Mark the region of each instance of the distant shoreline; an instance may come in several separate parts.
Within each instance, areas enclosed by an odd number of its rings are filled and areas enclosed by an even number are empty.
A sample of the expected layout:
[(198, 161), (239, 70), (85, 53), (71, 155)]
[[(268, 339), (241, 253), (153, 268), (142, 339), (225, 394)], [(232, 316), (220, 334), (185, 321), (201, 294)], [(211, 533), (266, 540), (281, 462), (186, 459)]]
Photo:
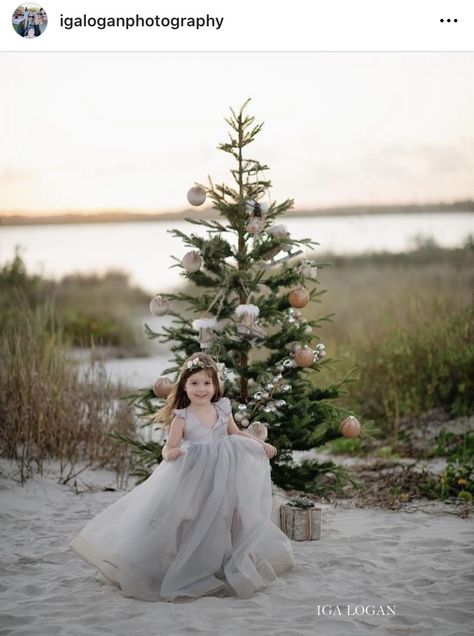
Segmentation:
[[(73, 213), (34, 216), (17, 214), (5, 215), (0, 214), (0, 226), (48, 225), (112, 223), (158, 222), (181, 221), (189, 217), (207, 220), (220, 218), (211, 207), (200, 210), (194, 208), (179, 212), (151, 213), (133, 213), (113, 211), (87, 214)], [(436, 213), (453, 213), (457, 212), (470, 213), (474, 212), (474, 200), (467, 200), (448, 204), (444, 203), (420, 205), (395, 205), (353, 206), (290, 211), (285, 214), (286, 218), (309, 217), (314, 218), (332, 216), (372, 215)]]

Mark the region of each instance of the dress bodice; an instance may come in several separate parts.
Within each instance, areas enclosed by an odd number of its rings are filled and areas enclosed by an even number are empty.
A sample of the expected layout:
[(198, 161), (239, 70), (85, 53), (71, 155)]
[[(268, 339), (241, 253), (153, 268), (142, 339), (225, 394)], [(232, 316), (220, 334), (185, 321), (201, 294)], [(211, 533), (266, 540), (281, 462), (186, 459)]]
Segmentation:
[(227, 436), (227, 429), (231, 408), (230, 400), (224, 397), (213, 403), (217, 413), (217, 422), (211, 427), (207, 426), (196, 414), (187, 407), (180, 409), (174, 409), (173, 413), (184, 420), (185, 424), (183, 439), (184, 442), (193, 443), (207, 443), (219, 440)]

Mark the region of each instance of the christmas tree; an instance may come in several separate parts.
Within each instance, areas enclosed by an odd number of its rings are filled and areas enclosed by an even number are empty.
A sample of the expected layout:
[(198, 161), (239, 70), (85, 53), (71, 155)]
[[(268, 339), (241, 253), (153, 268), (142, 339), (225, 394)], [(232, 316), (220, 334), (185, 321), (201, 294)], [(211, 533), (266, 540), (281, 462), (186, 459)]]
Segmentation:
[[(160, 378), (154, 386), (131, 396), (131, 401), (147, 422), (162, 404), (183, 361), (193, 352), (205, 350), (220, 364), (225, 394), (231, 400), (236, 423), (258, 437), (265, 437), (280, 450), (272, 465), (272, 479), (278, 486), (325, 494), (329, 487), (322, 482), (330, 475), (329, 481), (334, 491), (350, 478), (344, 470), (330, 461), (307, 460), (298, 465), (294, 462), (293, 452), (313, 449), (340, 435), (356, 436), (360, 429), (357, 420), (350, 415), (340, 428), (341, 417), (349, 415), (334, 403), (347, 379), (323, 388), (317, 385), (318, 375), (330, 361), (317, 332), (330, 315), (307, 321), (300, 310), (310, 303), (319, 302), (322, 292), (318, 287), (318, 270), (325, 266), (300, 257), (303, 249), (313, 251), (318, 244), (309, 239), (296, 240), (277, 220), (293, 207), (293, 200), (288, 199), (278, 204), (269, 195), (271, 182), (264, 176), (269, 167), (248, 156), (247, 148), (261, 131), (263, 124), (255, 124), (255, 118), (246, 114), (247, 101), (237, 113), (232, 110), (226, 121), (230, 129), (228, 141), (219, 145), (219, 149), (233, 158), (232, 185), (209, 183), (206, 187), (196, 184), (188, 193), (188, 201), (195, 206), (202, 205), (208, 196), (219, 216), (218, 220), (185, 219), (204, 229), (204, 234), (184, 233), (176, 229), (170, 232), (192, 249), (176, 265), (195, 293), (187, 290), (154, 296), (150, 304), (152, 315), (172, 315), (172, 322), (157, 332), (145, 325), (147, 336), (168, 344), (174, 355), (174, 364), (163, 373), (173, 376)], [(153, 442), (142, 444), (134, 440), (134, 444), (142, 462), (142, 469), (135, 473), (143, 478), (161, 457), (161, 444)]]

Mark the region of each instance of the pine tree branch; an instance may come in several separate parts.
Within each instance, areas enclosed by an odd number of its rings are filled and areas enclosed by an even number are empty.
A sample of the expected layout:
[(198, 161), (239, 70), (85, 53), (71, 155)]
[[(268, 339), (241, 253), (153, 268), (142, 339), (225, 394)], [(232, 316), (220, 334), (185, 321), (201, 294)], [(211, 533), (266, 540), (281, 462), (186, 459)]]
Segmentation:
[(193, 224), (198, 225), (204, 226), (210, 228), (210, 231), (213, 232), (217, 231), (220, 232), (227, 232), (231, 229), (229, 227), (224, 225), (217, 220), (213, 220), (195, 219), (185, 218), (185, 222), (186, 221)]

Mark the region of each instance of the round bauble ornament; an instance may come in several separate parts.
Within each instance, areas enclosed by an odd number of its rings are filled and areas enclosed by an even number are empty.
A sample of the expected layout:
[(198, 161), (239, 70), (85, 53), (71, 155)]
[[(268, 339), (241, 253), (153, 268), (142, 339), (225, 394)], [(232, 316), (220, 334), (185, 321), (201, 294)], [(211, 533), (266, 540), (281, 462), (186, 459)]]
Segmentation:
[(255, 421), (248, 427), (248, 431), (252, 434), (251, 435), (262, 441), (266, 440), (268, 436), (268, 429), (263, 423), (259, 421)]
[(194, 250), (194, 251), (187, 252), (184, 256), (182, 260), (182, 265), (189, 273), (193, 273), (199, 270), (201, 266), (203, 261), (200, 253)]
[(205, 189), (201, 186), (194, 186), (188, 191), (187, 195), (187, 199), (190, 204), (194, 206), (200, 206), (205, 202), (206, 198), (206, 193)]
[(288, 301), (292, 307), (303, 308), (308, 304), (309, 300), (309, 292), (305, 287), (301, 286), (301, 287), (296, 288), (291, 291), (288, 296)]
[(314, 362), (315, 355), (313, 351), (308, 347), (304, 347), (296, 352), (294, 355), (294, 359), (298, 367), (304, 368), (311, 366)]
[(293, 342), (291, 343), (290, 344), (290, 350), (294, 353), (302, 348), (302, 345), (298, 342)]
[(312, 329), (311, 325), (306, 325), (304, 328), (304, 333), (307, 334), (312, 334), (313, 329)]
[(250, 422), (249, 422), (248, 418), (245, 418), (241, 420), (241, 426), (242, 426), (246, 428), (248, 427)]
[(168, 397), (168, 396), (175, 385), (171, 381), (168, 377), (161, 377), (156, 380), (153, 387), (153, 390), (157, 398), (164, 398)]
[(248, 222), (246, 226), (246, 231), (251, 234), (260, 234), (263, 232), (265, 225), (265, 221), (264, 217), (258, 216), (253, 216)]
[(353, 438), (358, 437), (361, 431), (361, 425), (359, 421), (355, 416), (349, 416), (343, 420), (340, 426), (340, 431), (344, 437), (349, 438)]
[(166, 314), (169, 310), (169, 304), (167, 300), (160, 295), (156, 295), (151, 299), (149, 306), (150, 313), (155, 316), (162, 316)]

